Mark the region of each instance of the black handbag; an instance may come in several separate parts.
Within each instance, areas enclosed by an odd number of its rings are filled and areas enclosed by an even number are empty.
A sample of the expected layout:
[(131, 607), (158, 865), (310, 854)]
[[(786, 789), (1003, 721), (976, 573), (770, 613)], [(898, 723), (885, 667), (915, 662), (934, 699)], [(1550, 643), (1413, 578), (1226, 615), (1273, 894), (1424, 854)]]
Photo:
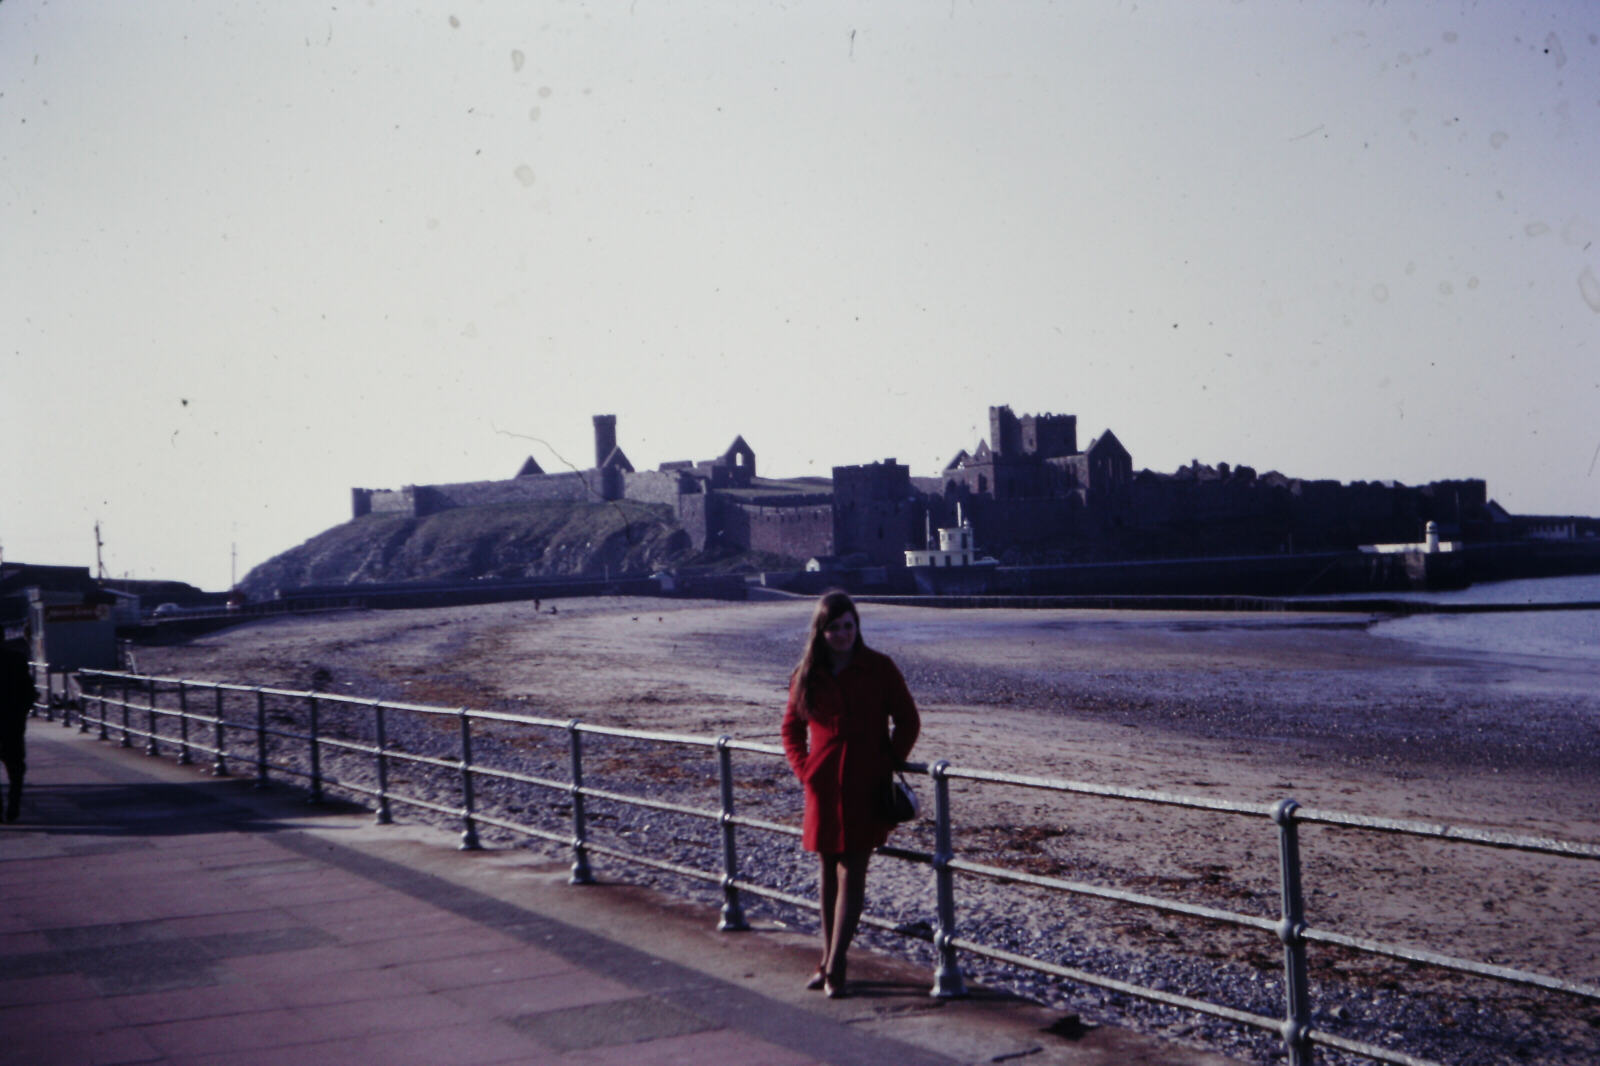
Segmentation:
[(890, 824), (899, 824), (915, 820), (919, 816), (920, 808), (919, 802), (915, 793), (901, 773), (891, 773), (884, 778), (879, 797), (879, 816), (881, 820)]

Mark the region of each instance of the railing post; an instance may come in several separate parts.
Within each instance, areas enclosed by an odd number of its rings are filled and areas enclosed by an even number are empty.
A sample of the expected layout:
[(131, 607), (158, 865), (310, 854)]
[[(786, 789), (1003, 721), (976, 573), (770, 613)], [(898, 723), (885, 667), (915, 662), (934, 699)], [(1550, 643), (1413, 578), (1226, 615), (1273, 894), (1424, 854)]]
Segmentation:
[(258, 789), (264, 789), (268, 782), (265, 711), (265, 694), (261, 685), (255, 688), (256, 704), (256, 779), (254, 787)]
[(309, 758), (311, 781), (311, 793), (309, 803), (322, 803), (323, 797), (320, 757), (319, 726), (319, 702), (315, 694), (307, 695), (308, 705)]
[(179, 752), (177, 761), (179, 765), (187, 765), (191, 762), (188, 740), (188, 725), (187, 682), (179, 680), (178, 685), (178, 710), (180, 737)]
[[(72, 674), (66, 671), (61, 671), (61, 727), (68, 731), (72, 726)], [(78, 714), (78, 722), (82, 722), (84, 714), (81, 710)]]
[(934, 944), (938, 954), (938, 965), (930, 995), (937, 998), (963, 997), (967, 994), (956, 951), (951, 942), (955, 934), (955, 908), (953, 875), (948, 865), (953, 856), (951, 817), (947, 772), (949, 765), (948, 760), (939, 760), (929, 768), (935, 794), (935, 846), (932, 862), (935, 880), (937, 916)]
[(1273, 806), (1271, 816), (1279, 831), (1282, 913), (1277, 933), (1284, 945), (1286, 1017), (1281, 1030), (1290, 1066), (1312, 1066), (1313, 1056), (1309, 1035), (1311, 1012), (1309, 998), (1306, 931), (1298, 839), (1298, 824), (1294, 814), (1300, 806), (1294, 799), (1285, 799)]
[(97, 689), (97, 697), (99, 709), (98, 738), (103, 741), (108, 740), (109, 733), (107, 720), (108, 716), (106, 702), (104, 678), (101, 684)]
[(122, 735), (119, 747), (126, 748), (131, 748), (130, 714), (131, 692), (130, 678), (123, 677), (121, 688), (121, 725)]
[(481, 846), (474, 819), (475, 807), (472, 765), (470, 718), (467, 708), (463, 707), (458, 710), (461, 741), (461, 759), (460, 766), (463, 806), (463, 829), (459, 850), (480, 850)]
[(46, 721), (54, 721), (54, 673), (47, 664), (45, 671), (44, 709)]
[(574, 860), (569, 880), (570, 884), (591, 884), (594, 880), (587, 855), (584, 807), (582, 761), (582, 746), (578, 720), (574, 719), (568, 723), (572, 786), (571, 791)]
[[(85, 693), (82, 681), (82, 677), (80, 673), (78, 684), (79, 700), (78, 731), (81, 735), (89, 732), (89, 720), (86, 712), (89, 698)], [(97, 692), (99, 683), (104, 679), (97, 679)]]
[(741, 907), (738, 889), (735, 884), (738, 874), (738, 866), (736, 844), (736, 828), (732, 820), (734, 815), (734, 795), (731, 750), (728, 745), (732, 737), (721, 735), (716, 742), (719, 768), (720, 818), (724, 870), (723, 885), (724, 900), (718, 926), (719, 931), (745, 931), (750, 928)]
[(157, 695), (157, 683), (155, 678), (150, 678), (147, 687), (148, 702), (147, 721), (149, 735), (147, 739), (146, 754), (153, 756), (160, 754), (157, 739), (156, 709)]
[(213, 776), (229, 776), (225, 753), (224, 696), (224, 691), (220, 686), (215, 688), (214, 721), (215, 760), (212, 767)]
[(386, 825), (393, 823), (388, 790), (388, 769), (386, 731), (386, 709), (381, 700), (374, 700), (373, 705), (375, 720), (377, 756), (378, 808), (376, 818), (377, 824)]

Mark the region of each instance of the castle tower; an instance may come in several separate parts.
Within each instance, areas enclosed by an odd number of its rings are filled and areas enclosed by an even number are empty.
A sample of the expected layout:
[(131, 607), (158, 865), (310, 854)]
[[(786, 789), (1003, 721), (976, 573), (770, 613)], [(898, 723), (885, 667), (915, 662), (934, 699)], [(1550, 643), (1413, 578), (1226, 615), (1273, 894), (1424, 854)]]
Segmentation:
[(1022, 454), (1021, 426), (1008, 404), (997, 407), (993, 406), (989, 407), (990, 429), (989, 448), (996, 456), (1013, 457)]
[(595, 467), (600, 468), (616, 446), (616, 415), (593, 415), (595, 446)]

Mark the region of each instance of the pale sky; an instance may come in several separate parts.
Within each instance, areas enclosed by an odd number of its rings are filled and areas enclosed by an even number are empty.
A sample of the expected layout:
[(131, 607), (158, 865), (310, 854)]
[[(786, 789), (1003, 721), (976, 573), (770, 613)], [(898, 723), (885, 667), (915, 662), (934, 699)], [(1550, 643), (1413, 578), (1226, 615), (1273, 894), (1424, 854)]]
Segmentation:
[(97, 518), (111, 575), (175, 578), (217, 590), (252, 566), (349, 517), (349, 489), (510, 477), (530, 453), (549, 471), (592, 462), (591, 415), (616, 413), (619, 441), (637, 468), (714, 456), (742, 433), (766, 476), (826, 475), (832, 466), (894, 457), (926, 476), (986, 435), (988, 406), (1078, 415), (1080, 446), (1110, 427), (1142, 467), (1167, 472), (1195, 458), (1342, 481), (1476, 477), (1512, 512), (1600, 514), (1600, 7), (1589, 3), (1141, 2), (584, 3), (0, 0), (0, 413), (10, 446), (0, 504), (0, 546), (7, 560), (92, 566)]

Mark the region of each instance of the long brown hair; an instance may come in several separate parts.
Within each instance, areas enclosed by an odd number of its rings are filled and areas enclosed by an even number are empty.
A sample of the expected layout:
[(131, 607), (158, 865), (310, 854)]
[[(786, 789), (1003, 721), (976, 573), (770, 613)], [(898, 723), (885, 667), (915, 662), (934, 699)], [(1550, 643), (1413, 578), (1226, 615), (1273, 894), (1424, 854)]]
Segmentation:
[(792, 684), (798, 678), (798, 709), (803, 717), (808, 717), (809, 698), (817, 681), (829, 667), (830, 659), (823, 631), (833, 621), (846, 614), (854, 616), (856, 623), (856, 641), (852, 651), (858, 651), (864, 646), (861, 635), (860, 616), (850, 596), (842, 590), (830, 589), (819, 597), (809, 624), (808, 635), (803, 653), (791, 677)]

